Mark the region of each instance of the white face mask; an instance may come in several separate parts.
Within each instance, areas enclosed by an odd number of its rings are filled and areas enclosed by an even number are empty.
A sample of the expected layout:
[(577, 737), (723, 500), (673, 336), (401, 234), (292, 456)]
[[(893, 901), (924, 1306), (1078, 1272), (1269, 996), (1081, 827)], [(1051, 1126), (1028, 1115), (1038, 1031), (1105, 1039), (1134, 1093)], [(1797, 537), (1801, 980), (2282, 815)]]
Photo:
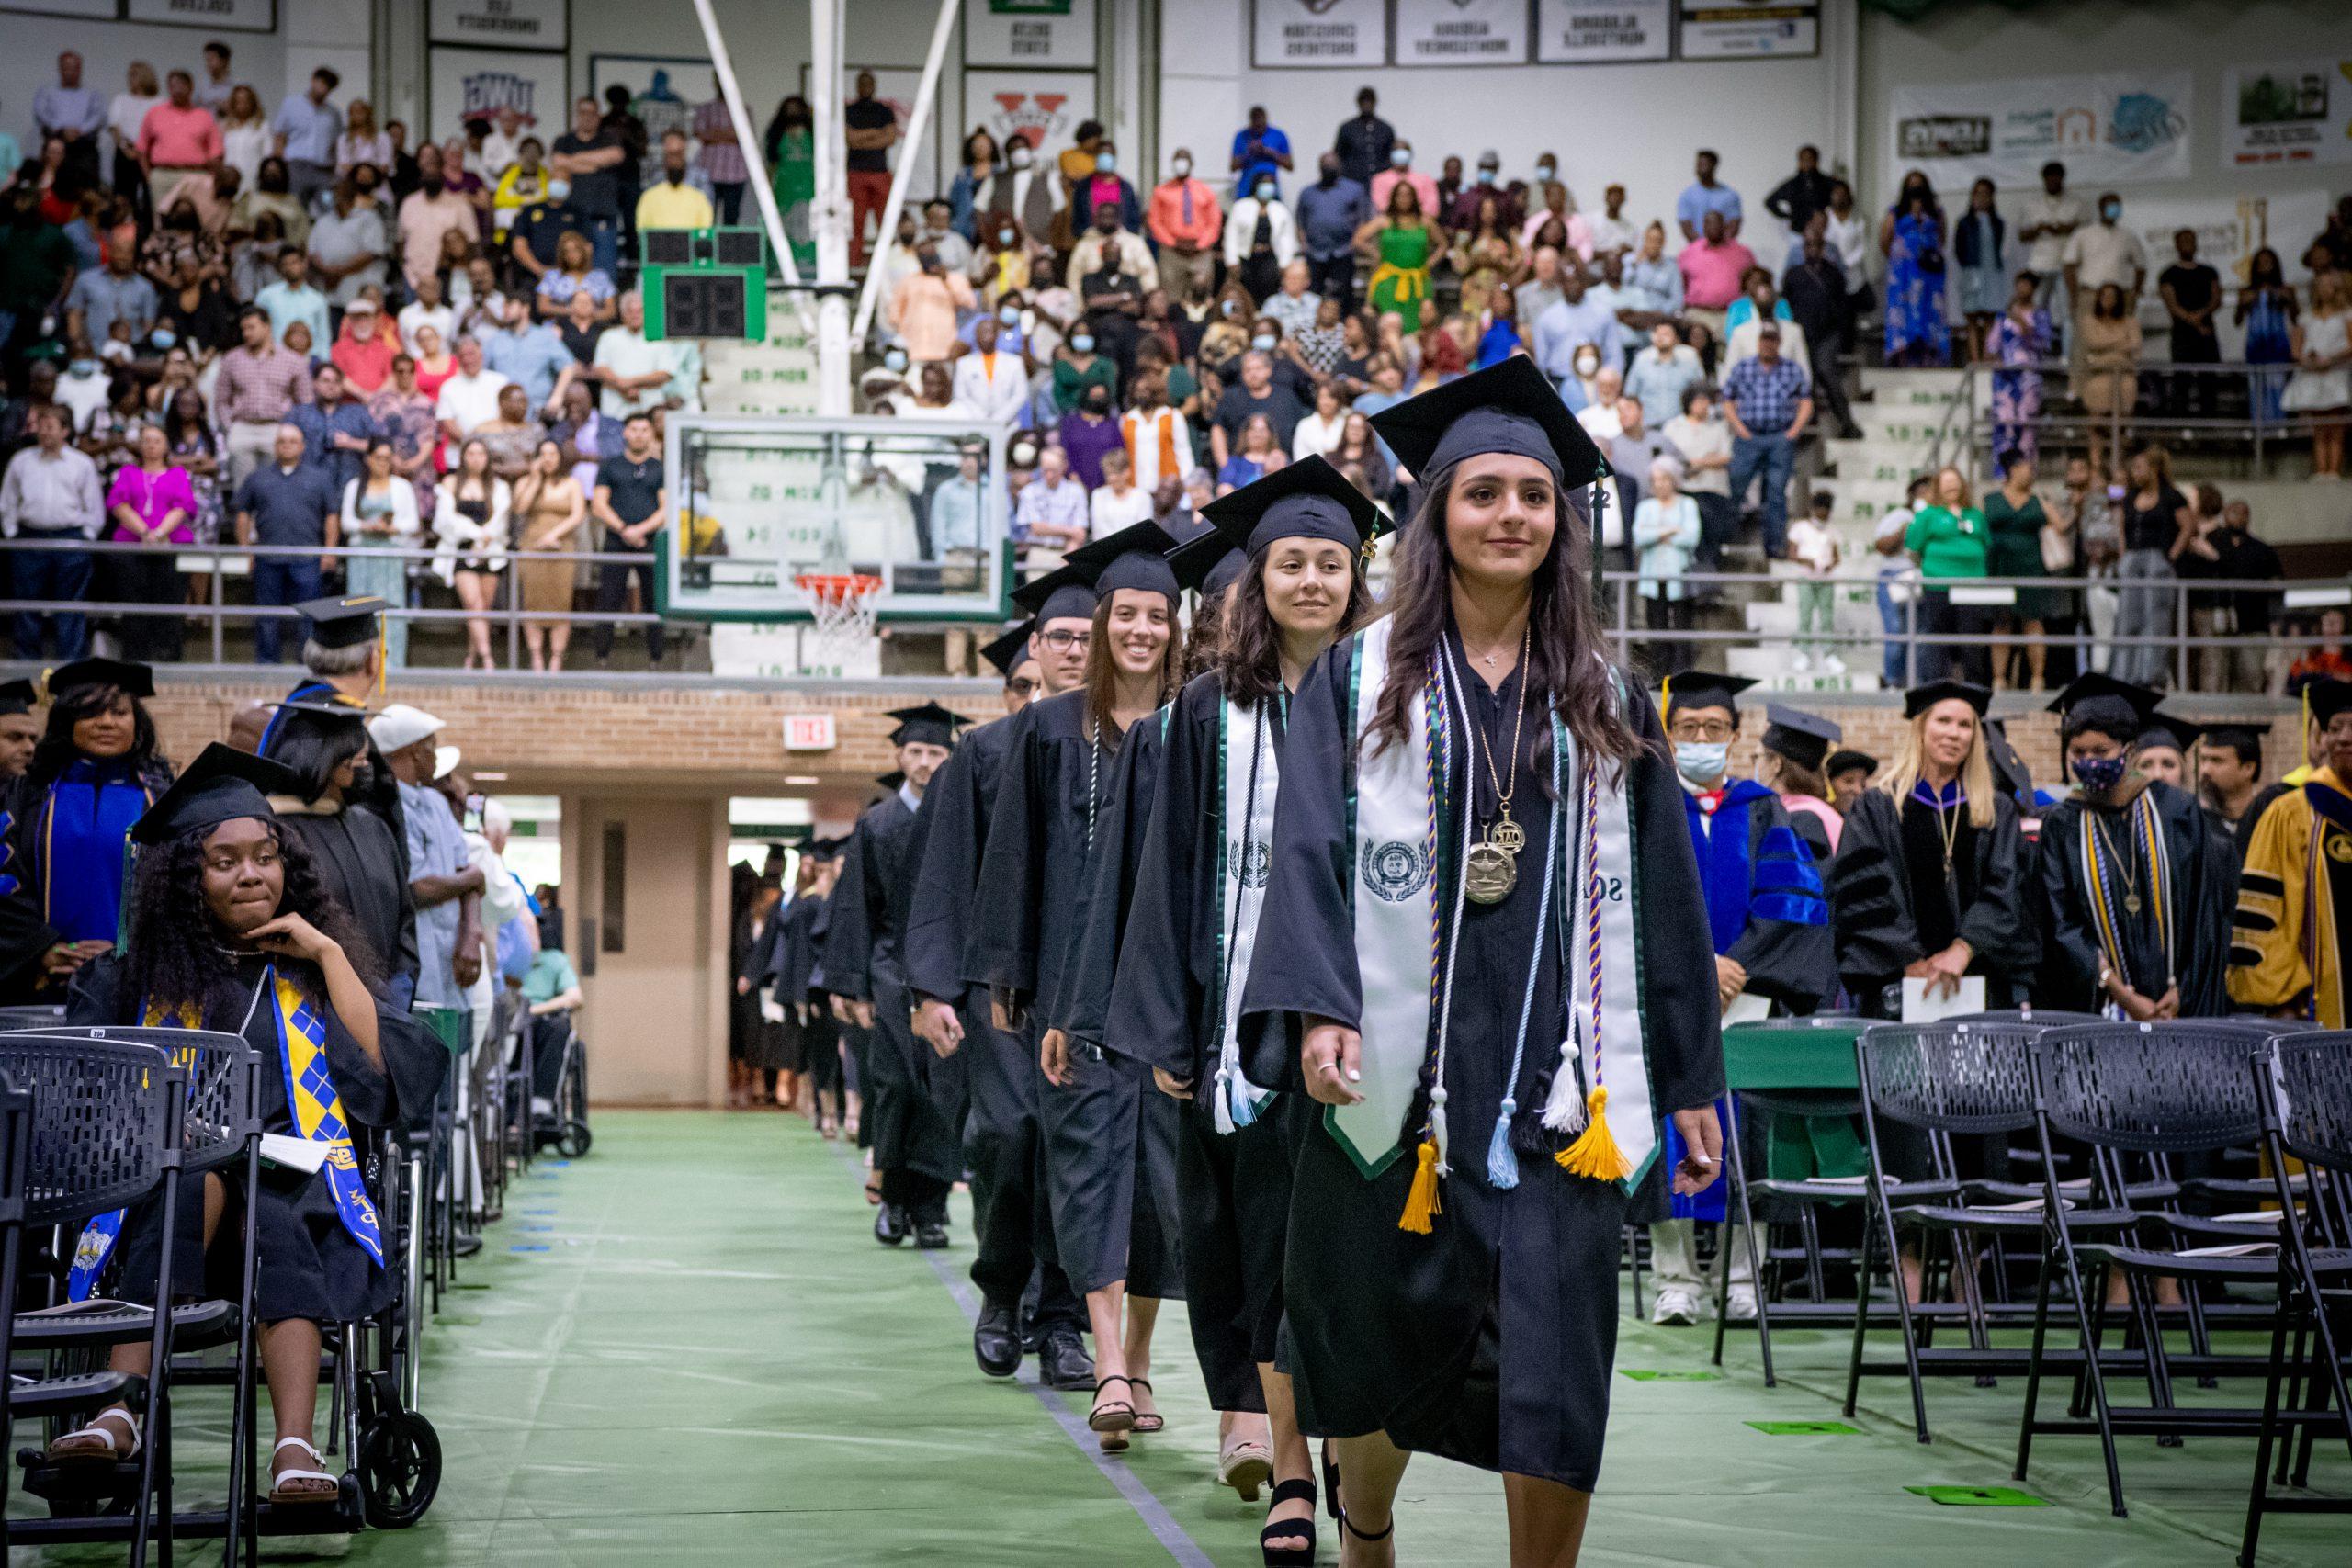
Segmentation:
[(1012, 167), (1016, 169), (1026, 169), (1031, 165), (1032, 154), (1025, 144), (1019, 144), (1012, 149), (1010, 160)]
[(1178, 158), (1173, 161), (1171, 165), (1174, 175), (1180, 178), (1187, 177), (1191, 174), (1193, 165), (1189, 158)]

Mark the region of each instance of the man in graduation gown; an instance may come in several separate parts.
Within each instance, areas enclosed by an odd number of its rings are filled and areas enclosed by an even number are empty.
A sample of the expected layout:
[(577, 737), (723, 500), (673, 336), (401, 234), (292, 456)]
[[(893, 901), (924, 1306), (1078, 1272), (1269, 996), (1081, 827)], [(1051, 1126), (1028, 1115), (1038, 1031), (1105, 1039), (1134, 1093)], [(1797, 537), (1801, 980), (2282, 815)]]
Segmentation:
[[(1767, 725), (1758, 743), (1766, 758), (1779, 760), (1778, 795), (1794, 829), (1811, 853), (1817, 869), (1827, 867), (1842, 829), (1842, 818), (1832, 799), (1826, 766), (1832, 747), (1844, 739), (1841, 726), (1832, 719), (1778, 704), (1770, 704), (1767, 712)], [(1799, 779), (1823, 786), (1820, 795), (1790, 786)]]
[(859, 1026), (871, 1029), (864, 1095), (882, 1199), (874, 1232), (883, 1245), (897, 1246), (911, 1232), (918, 1248), (935, 1249), (948, 1245), (946, 1195), (963, 1170), (957, 1132), (932, 1090), (931, 1053), (920, 1048), (911, 1028), (912, 1005), (901, 948), (914, 894), (924, 791), (953, 749), (961, 716), (929, 703), (889, 713), (899, 723), (891, 735), (901, 777), (896, 787), (860, 815), (834, 908), (824, 955), (827, 988), (852, 1002)]
[(2324, 681), (2308, 684), (2303, 694), (2312, 723), (2324, 740), (2324, 759), (2297, 788), (2270, 804), (2254, 828), (2241, 874), (2227, 983), (2230, 998), (2242, 1008), (2312, 1020), (2327, 1030), (2347, 1027), (2346, 967), (2352, 957), (2352, 682)]
[[(830, 932), (830, 907), (847, 839), (811, 839), (800, 849), (804, 863), (813, 865), (813, 878), (772, 924), (763, 957), (755, 969), (757, 985), (772, 987), (775, 999), (784, 1009), (791, 1043), (786, 1053), (787, 1066), (806, 1075), (815, 1122), (826, 1137), (837, 1136), (838, 1118), (845, 1116), (840, 1039), (823, 984), (820, 952)], [(829, 1090), (834, 1101), (832, 1113), (825, 1109)]]
[[(935, 1054), (962, 1056), (970, 1102), (964, 1151), (971, 1177), (977, 1253), (969, 1272), (984, 1303), (973, 1334), (976, 1359), (989, 1376), (1010, 1377), (1017, 1371), (1025, 1348), (1040, 1353), (1044, 1381), (1057, 1388), (1091, 1388), (1094, 1371), (1081, 1337), (1086, 1323), (1083, 1306), (1055, 1258), (1043, 1177), (1038, 1068), (1034, 1049), (1020, 1032), (996, 1028), (985, 986), (967, 979), (965, 960), (998, 784), (1012, 728), (1010, 717), (967, 733), (926, 791), (923, 844), (904, 949), (910, 989), (917, 999), (915, 1029)], [(1008, 715), (1019, 712), (1030, 697), (1073, 690), (1082, 682), (1095, 595), (1091, 588), (1072, 584), (1038, 594), (1016, 594), (1033, 617), (989, 647), (985, 654), (1006, 676)], [(1027, 682), (1016, 706), (1014, 687)]]
[(2116, 691), (2109, 677), (2092, 675), (2075, 681), (2057, 699), (2065, 763), (2079, 789), (2043, 817), (2036, 857), (2034, 898), (2044, 941), (2036, 1005), (2055, 1010), (2098, 1012), (2134, 1021), (2222, 1015), (2229, 1010), (2223, 986), (2233, 867), (2191, 794), (2135, 769), (2129, 749), (2151, 727), (2134, 695)]
[(2198, 792), (2210, 823), (2227, 839), (2233, 853), (2242, 861), (2256, 827), (2267, 807), (2290, 790), (2281, 780), (2263, 784), (2264, 742), (2272, 726), (2232, 721), (2205, 726), (2198, 750)]
[(28, 901), (17, 898), (17, 872), (13, 851), (15, 818), (19, 807), (17, 789), (42, 730), (34, 682), (21, 679), (0, 683), (0, 1006), (27, 1002), (41, 979), (41, 956), (56, 940)]
[[(1666, 722), (1707, 908), (1718, 999), (1727, 1012), (1742, 996), (1784, 1013), (1811, 1013), (1837, 987), (1820, 865), (1772, 789), (1729, 772), (1729, 750), (1738, 728), (1737, 695), (1754, 681), (1693, 671), (1666, 682)], [(1647, 1202), (1657, 1287), (1653, 1322), (1685, 1325), (1699, 1321), (1706, 1291), (1696, 1251), (1696, 1221), (1722, 1222), (1725, 1214), (1722, 1183), (1692, 1197), (1669, 1198), (1662, 1174), (1654, 1177), (1639, 1201)], [(1729, 1313), (1744, 1320), (1757, 1311), (1745, 1247), (1720, 1247), (1733, 1270)], [(1662, 1171), (1679, 1162), (1681, 1151), (1670, 1131)]]

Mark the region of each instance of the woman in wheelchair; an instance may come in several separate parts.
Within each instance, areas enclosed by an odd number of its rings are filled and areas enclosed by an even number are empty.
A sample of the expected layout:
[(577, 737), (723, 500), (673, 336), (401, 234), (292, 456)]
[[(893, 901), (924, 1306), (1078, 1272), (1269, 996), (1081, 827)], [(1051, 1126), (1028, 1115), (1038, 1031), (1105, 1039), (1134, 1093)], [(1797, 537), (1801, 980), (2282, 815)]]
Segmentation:
[[(74, 1024), (196, 1028), (240, 1035), (262, 1055), (264, 1130), (324, 1147), (324, 1163), (264, 1161), (259, 1190), (247, 1194), (235, 1172), (206, 1175), (200, 1201), (181, 1201), (171, 1296), (236, 1295), (243, 1202), (254, 1203), (259, 1245), (254, 1316), (276, 1427), (270, 1500), (277, 1505), (334, 1501), (338, 1484), (311, 1444), (323, 1323), (348, 1323), (390, 1306), (397, 1283), (384, 1265), (385, 1234), (350, 1142), (349, 1124), (386, 1125), (394, 1107), (386, 1058), (427, 1046), (408, 1017), (379, 1003), (369, 986), (375, 964), (346, 914), (324, 891), (315, 860), (274, 818), (266, 796), (294, 788), (279, 765), (215, 743), (131, 829), (137, 850), (126, 948), (89, 963), (75, 978), (68, 1012)], [(153, 1301), (162, 1229), (153, 1205), (124, 1217), (113, 1283), (120, 1295)], [(118, 1404), (51, 1445), (51, 1459), (115, 1461), (134, 1453), (142, 1437), (130, 1409)], [(114, 1370), (145, 1374), (150, 1349), (144, 1341), (114, 1348)], [(94, 1241), (85, 1234), (75, 1269), (88, 1268)]]

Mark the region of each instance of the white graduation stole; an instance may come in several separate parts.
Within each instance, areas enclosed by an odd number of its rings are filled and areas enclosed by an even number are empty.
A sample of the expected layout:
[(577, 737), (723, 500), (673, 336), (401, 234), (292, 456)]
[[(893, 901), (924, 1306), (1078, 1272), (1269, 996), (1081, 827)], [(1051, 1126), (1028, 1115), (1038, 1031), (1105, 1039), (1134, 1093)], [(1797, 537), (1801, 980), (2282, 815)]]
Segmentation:
[[(1240, 1014), (1269, 875), (1275, 806), (1280, 784), (1279, 760), (1262, 708), (1220, 700), (1219, 722), (1221, 859), (1219, 904), (1219, 1048), (1212, 1100), (1214, 1125), (1221, 1134), (1252, 1123), (1272, 1094), (1250, 1085), (1240, 1067), (1238, 1043)], [(1236, 731), (1246, 728), (1246, 742)]]

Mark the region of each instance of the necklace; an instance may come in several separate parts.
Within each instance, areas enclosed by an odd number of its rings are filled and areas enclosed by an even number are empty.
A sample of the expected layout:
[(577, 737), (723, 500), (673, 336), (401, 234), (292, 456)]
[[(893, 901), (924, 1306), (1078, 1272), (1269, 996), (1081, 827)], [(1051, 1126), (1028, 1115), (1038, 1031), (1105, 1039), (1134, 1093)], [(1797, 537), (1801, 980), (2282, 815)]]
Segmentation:
[(2138, 877), (2130, 857), (2118, 851), (2105, 823), (2102, 813), (2086, 811), (2101, 846), (2124, 882), (2125, 893), (2122, 904), (2126, 913), (2137, 917), (2144, 907), (2138, 889)]
[[(1514, 766), (1507, 782), (1498, 766), (1484, 725), (1474, 724), (1477, 753), (1483, 754), (1498, 797), (1498, 818), (1487, 828), (1483, 840), (1469, 850), (1464, 862), (1465, 888), (1471, 899), (1490, 906), (1509, 897), (1517, 881), (1516, 857), (1525, 845), (1525, 834), (1510, 815), (1526, 706), (1526, 666), (1531, 649), (1532, 622), (1523, 631), (1521, 661), (1522, 687), (1516, 712), (1510, 753)], [(1473, 719), (1465, 705), (1464, 719)]]
[(1960, 807), (1964, 802), (1964, 795), (1955, 798), (1948, 807), (1939, 791), (1928, 785), (1923, 777), (1915, 786), (1913, 797), (1934, 812), (1941, 846), (1945, 880), (1948, 886), (1953, 884), (1955, 873), (1954, 867)]

